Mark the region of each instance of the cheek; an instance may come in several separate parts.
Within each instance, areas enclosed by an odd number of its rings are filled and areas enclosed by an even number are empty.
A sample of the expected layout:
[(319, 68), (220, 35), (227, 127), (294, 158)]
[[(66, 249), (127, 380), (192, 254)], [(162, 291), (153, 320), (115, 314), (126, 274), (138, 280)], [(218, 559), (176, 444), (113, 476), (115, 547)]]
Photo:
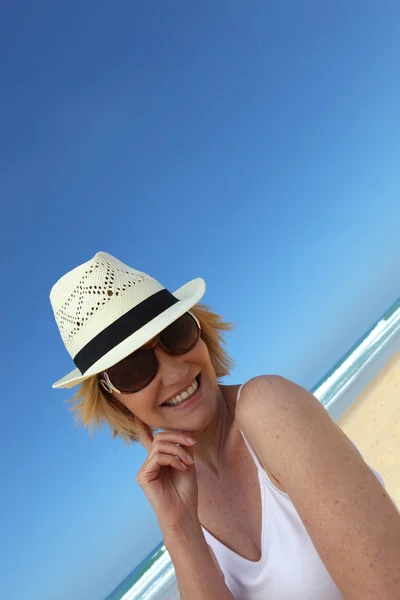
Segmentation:
[(211, 360), (208, 349), (206, 345), (201, 339), (196, 347), (197, 353), (197, 363), (200, 367), (202, 371), (207, 372), (209, 377), (215, 376), (215, 372)]
[(199, 363), (205, 364), (206, 363), (211, 363), (209, 354), (208, 349), (205, 343), (201, 338), (193, 351), (195, 353), (193, 357), (195, 357)]
[(144, 414), (146, 411), (146, 409), (149, 405), (149, 400), (148, 393), (142, 391), (137, 393), (128, 395), (123, 395), (121, 399), (115, 399), (115, 404), (121, 408), (122, 412), (128, 411), (139, 416)]

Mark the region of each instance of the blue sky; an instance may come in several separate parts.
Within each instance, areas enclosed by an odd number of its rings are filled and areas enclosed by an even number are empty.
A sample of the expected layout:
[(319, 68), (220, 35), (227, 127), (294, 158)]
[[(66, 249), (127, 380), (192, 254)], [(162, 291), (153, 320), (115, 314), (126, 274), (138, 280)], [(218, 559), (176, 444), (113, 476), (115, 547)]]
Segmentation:
[(193, 277), (203, 276), (207, 284), (206, 302), (238, 326), (229, 338), (229, 351), (238, 364), (228, 382), (241, 382), (259, 373), (279, 373), (311, 388), (399, 296), (400, 214), (400, 73), (399, 3), (382, 0), (346, 2), (183, 1), (117, 2), (37, 2), (9, 3), (1, 8), (0, 35), (1, 102), (0, 169), (3, 345), (0, 528), (1, 596), (13, 600), (31, 597), (43, 600), (102, 600), (161, 539), (156, 520), (134, 479), (146, 452), (111, 439), (107, 428), (91, 439), (86, 431), (75, 427), (65, 404), (71, 392), (51, 390), (51, 383), (73, 368), (54, 324), (48, 297), (51, 286), (64, 273), (102, 249), (157, 278), (172, 291)]

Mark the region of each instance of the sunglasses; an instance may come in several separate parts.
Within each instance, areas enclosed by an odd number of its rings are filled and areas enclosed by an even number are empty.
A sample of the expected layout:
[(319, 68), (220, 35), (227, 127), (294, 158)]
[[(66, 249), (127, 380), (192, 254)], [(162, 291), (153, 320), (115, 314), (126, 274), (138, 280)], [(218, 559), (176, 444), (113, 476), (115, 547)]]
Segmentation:
[(115, 392), (121, 394), (129, 394), (137, 392), (145, 388), (156, 376), (159, 366), (154, 350), (155, 346), (160, 346), (167, 353), (173, 355), (182, 355), (194, 348), (200, 338), (201, 330), (199, 321), (188, 311), (158, 334), (157, 338), (150, 343), (150, 347), (145, 346), (137, 350), (121, 361), (104, 372), (98, 381), (108, 393)]

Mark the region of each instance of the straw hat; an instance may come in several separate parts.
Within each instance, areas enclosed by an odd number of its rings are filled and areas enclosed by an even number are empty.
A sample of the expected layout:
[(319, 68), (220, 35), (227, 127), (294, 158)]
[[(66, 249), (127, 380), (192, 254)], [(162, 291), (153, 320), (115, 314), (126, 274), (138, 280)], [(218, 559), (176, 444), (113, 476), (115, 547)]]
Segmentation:
[(205, 281), (199, 277), (185, 284), (172, 294), (157, 281), (148, 275), (132, 268), (106, 253), (100, 251), (92, 259), (69, 272), (59, 279), (51, 290), (50, 299), (56, 321), (65, 346), (75, 364), (76, 368), (53, 385), (54, 388), (70, 388), (82, 382), (86, 379), (111, 367), (148, 342), (161, 331), (199, 302), (205, 292)]

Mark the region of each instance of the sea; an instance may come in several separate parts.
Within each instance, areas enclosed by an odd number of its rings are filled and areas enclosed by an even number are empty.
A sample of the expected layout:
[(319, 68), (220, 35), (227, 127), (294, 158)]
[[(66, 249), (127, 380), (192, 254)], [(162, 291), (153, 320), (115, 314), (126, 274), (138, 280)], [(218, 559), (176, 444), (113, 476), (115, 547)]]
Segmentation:
[[(324, 377), (313, 386), (310, 390), (326, 408), (334, 420), (338, 420), (359, 395), (384, 367), (400, 350), (400, 297), (385, 313), (330, 370)], [(179, 591), (171, 559), (162, 541), (121, 583), (105, 600), (179, 600)]]

